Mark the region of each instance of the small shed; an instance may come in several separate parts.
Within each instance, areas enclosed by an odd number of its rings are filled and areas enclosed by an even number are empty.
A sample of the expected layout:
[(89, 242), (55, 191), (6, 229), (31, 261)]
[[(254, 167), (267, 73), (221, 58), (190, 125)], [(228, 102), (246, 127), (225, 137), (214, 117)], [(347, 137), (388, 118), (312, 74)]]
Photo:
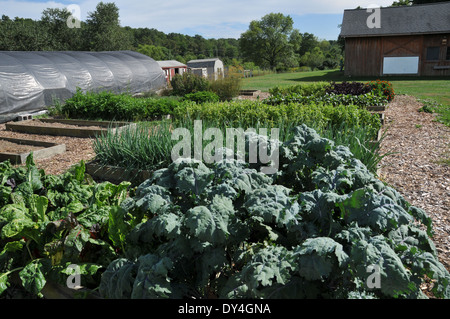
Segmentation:
[(162, 61), (156, 61), (165, 73), (165, 75), (167, 83), (169, 83), (176, 74), (180, 74), (180, 75), (187, 71), (187, 65), (175, 60), (166, 60)]
[(345, 39), (345, 76), (374, 76), (397, 75), (426, 76), (450, 76), (450, 1), (430, 4), (381, 8), (375, 9), (361, 9), (345, 10), (340, 36)]
[(208, 77), (216, 80), (224, 77), (224, 65), (222, 61), (218, 58), (212, 58), (208, 59), (204, 59), (192, 60), (188, 62), (187, 63), (188, 68), (193, 69), (206, 68)]

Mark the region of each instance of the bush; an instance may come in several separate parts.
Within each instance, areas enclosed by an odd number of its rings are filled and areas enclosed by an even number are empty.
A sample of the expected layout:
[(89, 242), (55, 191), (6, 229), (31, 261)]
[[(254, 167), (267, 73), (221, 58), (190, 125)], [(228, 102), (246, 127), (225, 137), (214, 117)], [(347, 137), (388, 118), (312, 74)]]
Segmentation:
[(201, 92), (190, 93), (184, 96), (183, 100), (193, 101), (197, 103), (215, 102), (219, 102), (220, 98), (219, 97), (216, 93), (208, 91), (199, 91)]
[(367, 87), (371, 88), (372, 92), (377, 95), (381, 96), (385, 96), (389, 102), (393, 100), (395, 96), (394, 90), (392, 85), (390, 82), (386, 81), (382, 81), (378, 79), (379, 80), (373, 81), (371, 81), (366, 84)]
[(175, 75), (170, 83), (173, 89), (172, 91), (172, 95), (183, 96), (187, 94), (203, 91), (209, 91), (210, 84), (208, 80), (200, 76), (196, 75), (192, 73), (184, 72), (186, 73)]
[(210, 82), (210, 90), (218, 95), (221, 101), (228, 101), (237, 96), (238, 96), (241, 88), (241, 78), (236, 76), (229, 76), (215, 80)]

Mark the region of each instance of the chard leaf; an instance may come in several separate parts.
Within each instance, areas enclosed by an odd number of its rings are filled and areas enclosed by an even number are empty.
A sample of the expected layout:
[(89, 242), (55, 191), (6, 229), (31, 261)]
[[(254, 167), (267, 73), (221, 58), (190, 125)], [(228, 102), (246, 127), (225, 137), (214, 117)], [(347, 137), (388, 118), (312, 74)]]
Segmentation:
[(108, 232), (109, 238), (112, 242), (114, 246), (122, 248), (125, 241), (126, 235), (128, 231), (128, 227), (125, 221), (125, 211), (120, 207), (114, 206), (109, 209)]
[(3, 292), (7, 290), (9, 286), (9, 282), (8, 279), (9, 273), (1, 273), (0, 271), (0, 297)]
[(20, 271), (19, 275), (21, 279), (23, 287), (28, 291), (33, 294), (37, 295), (42, 296), (41, 291), (44, 287), (47, 281), (46, 277), (51, 267), (51, 263), (49, 259), (37, 259), (32, 261), (24, 267), (24, 269)]

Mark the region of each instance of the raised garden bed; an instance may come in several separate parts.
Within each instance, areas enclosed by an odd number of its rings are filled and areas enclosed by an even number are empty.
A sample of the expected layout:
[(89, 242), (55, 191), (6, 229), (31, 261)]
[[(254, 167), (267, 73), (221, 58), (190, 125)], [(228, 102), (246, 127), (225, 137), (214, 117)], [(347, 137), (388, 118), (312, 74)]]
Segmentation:
[(43, 159), (51, 157), (55, 155), (60, 154), (66, 152), (66, 148), (65, 144), (59, 144), (41, 141), (31, 140), (18, 139), (12, 138), (0, 137), (0, 161), (4, 161), (9, 160), (13, 164), (24, 164), (28, 155), (33, 151), (33, 159)]
[(259, 90), (240, 90), (240, 93), (238, 94), (245, 96), (254, 96), (254, 97), (259, 95), (260, 93), (261, 95), (261, 91)]
[(32, 120), (6, 123), (6, 130), (23, 133), (34, 134), (47, 135), (66, 136), (84, 138), (89, 138), (94, 137), (106, 131), (110, 128), (113, 130), (120, 130), (131, 125), (135, 125), (134, 123), (124, 122), (93, 121), (83, 120), (46, 119), (34, 119)]
[(387, 109), (386, 108), (385, 106), (368, 106), (367, 109), (368, 111), (379, 112), (383, 112)]
[(151, 177), (152, 172), (144, 170), (127, 170), (126, 168), (103, 165), (94, 159), (93, 161), (86, 163), (86, 173), (95, 179), (101, 181), (108, 181), (114, 183), (119, 183), (123, 181), (127, 181), (131, 182), (134, 186), (140, 184)]

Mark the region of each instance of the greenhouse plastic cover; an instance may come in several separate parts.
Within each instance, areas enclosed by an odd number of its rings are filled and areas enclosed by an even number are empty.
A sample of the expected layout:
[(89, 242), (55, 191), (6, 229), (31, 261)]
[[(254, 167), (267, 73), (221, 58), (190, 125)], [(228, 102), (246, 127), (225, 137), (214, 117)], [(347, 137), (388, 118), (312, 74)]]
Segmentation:
[(82, 52), (78, 51), (64, 52), (41, 51), (35, 52), (0, 51), (0, 121), (4, 122), (15, 118), (20, 114), (26, 114), (43, 110), (53, 104), (55, 98), (62, 102), (72, 96), (78, 88), (84, 91), (111, 91), (117, 93), (129, 93), (154, 92), (165, 87), (166, 83), (164, 72), (155, 60), (145, 55), (131, 51), (91, 52)]

